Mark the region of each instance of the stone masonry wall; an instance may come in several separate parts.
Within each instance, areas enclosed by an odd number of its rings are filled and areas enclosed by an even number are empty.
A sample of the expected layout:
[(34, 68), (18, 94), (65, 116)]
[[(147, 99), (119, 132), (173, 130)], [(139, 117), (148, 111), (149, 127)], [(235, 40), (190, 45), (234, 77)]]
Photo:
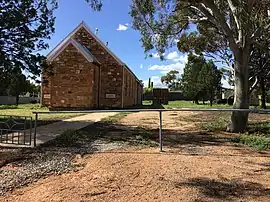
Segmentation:
[[(55, 108), (66, 107), (75, 108), (97, 108), (99, 103), (99, 108), (118, 108), (136, 105), (138, 101), (138, 90), (139, 86), (136, 78), (113, 57), (92, 36), (83, 27), (72, 37), (77, 41), (89, 49), (91, 53), (95, 56), (100, 63), (100, 67), (95, 66), (94, 64), (90, 63), (71, 45), (57, 57), (59, 58), (53, 62), (53, 68), (57, 71), (55, 75), (51, 77), (44, 73), (43, 74), (43, 80), (47, 81), (43, 83), (42, 87), (43, 95), (43, 104)], [(122, 90), (123, 92), (123, 101), (122, 98)], [(100, 98), (98, 99), (98, 93)]]
[(81, 28), (75, 35), (75, 40), (87, 47), (90, 51), (97, 59), (101, 64), (100, 69), (101, 67), (100, 98), (100, 108), (122, 108), (122, 76), (123, 66), (116, 61), (85, 29)]
[(52, 66), (53, 66), (52, 71), (53, 75), (49, 77), (48, 84), (44, 84), (43, 86), (44, 103), (51, 108), (98, 108), (98, 67), (94, 64), (86, 60), (84, 56), (80, 54), (77, 50), (71, 43), (64, 51), (60, 53), (58, 57), (53, 61)]
[(132, 106), (137, 105), (137, 83), (138, 83), (134, 77), (130, 72), (125, 69), (124, 70), (124, 89), (123, 87), (124, 93), (124, 107), (128, 107)]

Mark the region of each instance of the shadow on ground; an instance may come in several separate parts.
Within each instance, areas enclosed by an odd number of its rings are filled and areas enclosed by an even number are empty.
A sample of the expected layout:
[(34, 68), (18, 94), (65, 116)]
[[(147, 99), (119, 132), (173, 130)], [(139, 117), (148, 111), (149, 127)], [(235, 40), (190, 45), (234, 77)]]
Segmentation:
[[(129, 125), (122, 124), (103, 121), (103, 122), (94, 123), (78, 131), (70, 130), (66, 131), (55, 139), (37, 148), (15, 149), (8, 149), (0, 148), (1, 154), (9, 159), (3, 160), (4, 164), (0, 166), (0, 194), (32, 182), (45, 176), (53, 174), (58, 174), (68, 172), (72, 170), (76, 170), (78, 166), (73, 163), (74, 156), (80, 158), (87, 154), (91, 154), (97, 152), (113, 152), (123, 148), (130, 148), (130, 146), (147, 148), (152, 147), (158, 148), (159, 139), (158, 132), (158, 128), (152, 129)], [(222, 146), (231, 143), (231, 135), (225, 135), (204, 131), (182, 131), (166, 129), (163, 132), (164, 147), (182, 150), (176, 155), (205, 155), (214, 156), (219, 155), (214, 152), (208, 153), (204, 153), (203, 148), (207, 146)], [(192, 179), (187, 182), (175, 184), (179, 187), (187, 185), (196, 187), (205, 195), (213, 197), (237, 197), (236, 195), (244, 196), (249, 194), (253, 196), (265, 193), (269, 194), (269, 191), (264, 189), (261, 185), (247, 182), (227, 181), (217, 181), (209, 179), (201, 178), (199, 179)], [(249, 156), (250, 152), (242, 153), (238, 154)], [(230, 144), (236, 149), (240, 146)], [(14, 154), (14, 159), (9, 157)]]
[(199, 190), (204, 197), (208, 198), (208, 197), (216, 199), (234, 199), (248, 197), (270, 196), (270, 190), (269, 188), (265, 188), (262, 184), (246, 181), (236, 180), (220, 180), (205, 178), (192, 178), (185, 182), (178, 183), (174, 183), (177, 188), (186, 187), (193, 187)]

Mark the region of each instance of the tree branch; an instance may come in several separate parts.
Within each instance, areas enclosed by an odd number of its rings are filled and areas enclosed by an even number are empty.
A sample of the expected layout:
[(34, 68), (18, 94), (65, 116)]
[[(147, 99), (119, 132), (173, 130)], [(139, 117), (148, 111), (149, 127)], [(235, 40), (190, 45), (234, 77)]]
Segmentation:
[(251, 87), (249, 93), (251, 94), (253, 91), (257, 86), (259, 82), (258, 78), (256, 76), (255, 81)]
[(230, 47), (233, 52), (237, 52), (238, 46), (236, 42), (235, 41), (232, 30), (231, 30), (226, 21), (225, 17), (220, 13), (219, 9), (218, 9), (213, 1), (214, 0), (203, 0), (204, 4), (201, 4), (201, 5), (209, 7), (213, 13), (217, 18), (218, 22), (220, 25), (222, 29), (228, 38), (228, 39), (230, 46)]

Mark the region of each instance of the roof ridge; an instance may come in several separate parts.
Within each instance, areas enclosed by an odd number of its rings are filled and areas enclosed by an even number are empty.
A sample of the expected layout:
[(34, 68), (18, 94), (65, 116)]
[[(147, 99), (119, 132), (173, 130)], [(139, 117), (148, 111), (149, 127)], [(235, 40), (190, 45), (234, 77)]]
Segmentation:
[(95, 57), (92, 55), (90, 51), (86, 51), (82, 45), (83, 44), (81, 44), (75, 40), (71, 37), (66, 40), (65, 41), (61, 47), (49, 58), (47, 59), (51, 61), (52, 61), (70, 44), (72, 44), (85, 58), (86, 59), (90, 62), (94, 62), (95, 61), (99, 63), (99, 61), (97, 61)]
[(91, 30), (88, 26), (83, 20), (79, 25), (62, 40), (58, 45), (47, 54), (47, 57), (48, 59), (53, 57), (57, 52), (58, 49), (61, 49), (61, 45), (63, 44), (74, 36), (74, 35), (81, 27), (85, 28), (88, 33), (106, 50), (119, 64), (124, 66), (136, 79), (140, 84), (141, 82), (138, 78), (128, 66), (118, 57), (98, 38)]

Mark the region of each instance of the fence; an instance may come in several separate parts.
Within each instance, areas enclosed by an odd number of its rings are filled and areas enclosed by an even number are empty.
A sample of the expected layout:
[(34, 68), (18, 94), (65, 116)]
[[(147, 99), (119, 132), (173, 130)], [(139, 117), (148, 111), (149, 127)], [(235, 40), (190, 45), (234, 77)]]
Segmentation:
[(261, 113), (266, 114), (270, 113), (270, 110), (247, 109), (206, 109), (186, 108), (182, 108), (178, 109), (134, 109), (106, 110), (96, 110), (76, 111), (60, 111), (40, 112), (33, 112), (35, 115), (34, 139), (34, 146), (36, 146), (36, 136), (38, 116), (40, 114), (51, 114), (72, 113), (81, 113), (85, 114), (90, 113), (96, 113), (117, 112), (158, 112), (159, 114), (159, 141), (160, 149), (161, 153), (163, 150), (163, 146), (162, 127), (162, 113), (165, 112), (170, 112), (174, 111), (183, 112), (237, 112), (235, 111), (240, 112), (257, 113)]
[(0, 115), (0, 143), (11, 145), (9, 144), (16, 145), (24, 145), (31, 146), (32, 142), (32, 117), (24, 116), (16, 116)]
[[(0, 96), (0, 105), (15, 105), (16, 103), (16, 97), (14, 96)], [(38, 99), (34, 97), (19, 97), (18, 104), (28, 104), (32, 102), (36, 102), (34, 101), (38, 102)]]
[[(169, 96), (168, 100), (170, 101), (183, 100), (190, 100), (189, 98), (183, 95), (183, 93), (179, 92), (169, 92)], [(143, 96), (143, 100), (153, 100), (154, 98), (153, 93), (151, 92), (146, 92), (148, 93), (144, 93)]]

